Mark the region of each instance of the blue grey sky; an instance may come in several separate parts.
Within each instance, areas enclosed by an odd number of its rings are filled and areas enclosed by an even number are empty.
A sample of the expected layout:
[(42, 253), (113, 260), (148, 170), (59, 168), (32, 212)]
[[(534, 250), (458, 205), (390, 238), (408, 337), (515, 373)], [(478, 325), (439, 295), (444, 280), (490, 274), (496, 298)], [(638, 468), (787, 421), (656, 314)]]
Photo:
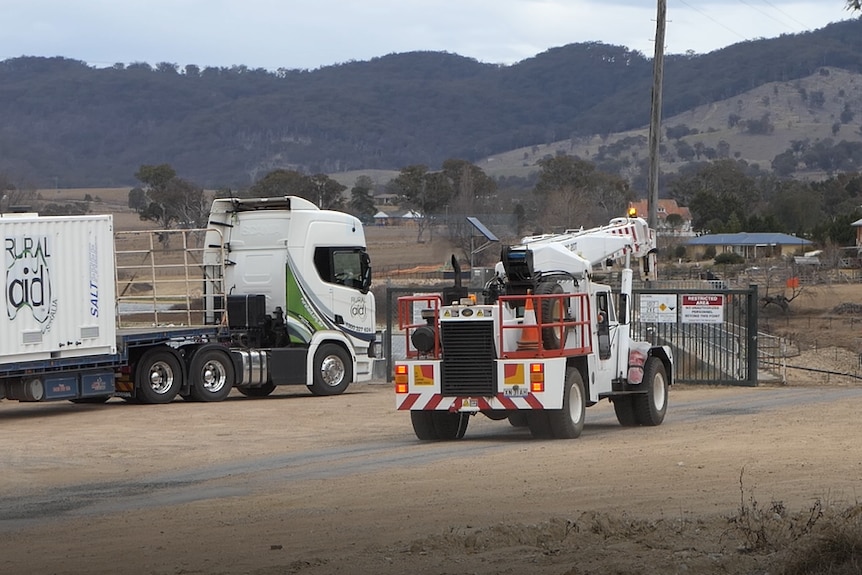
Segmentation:
[[(572, 43), (596, 41), (628, 47), (653, 57), (657, 0), (25, 0), (0, 0), (3, 30), (0, 36), (0, 60), (21, 56), (64, 56), (99, 66), (138, 62), (207, 66), (245, 65), (251, 68), (313, 69), (328, 65), (417, 50), (445, 51), (496, 64), (512, 64), (552, 48)], [(833, 22), (859, 17), (845, 10), (846, 0), (667, 0), (666, 53), (707, 53), (738, 42), (814, 30)]]

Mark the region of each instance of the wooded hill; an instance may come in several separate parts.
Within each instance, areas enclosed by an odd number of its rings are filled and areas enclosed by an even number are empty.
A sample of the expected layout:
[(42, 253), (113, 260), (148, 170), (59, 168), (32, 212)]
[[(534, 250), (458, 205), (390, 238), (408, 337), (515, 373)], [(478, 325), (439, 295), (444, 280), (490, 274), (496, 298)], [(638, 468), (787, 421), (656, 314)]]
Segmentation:
[[(558, 47), (511, 66), (486, 64), (450, 53), (423, 52), (393, 54), (362, 62), (351, 62), (310, 70), (281, 70), (274, 72), (244, 67), (220, 68), (179, 67), (171, 63), (117, 65), (98, 69), (71, 59), (22, 57), (0, 62), (0, 172), (18, 186), (67, 187), (136, 185), (134, 174), (142, 164), (169, 163), (184, 177), (206, 187), (245, 187), (274, 168), (286, 168), (308, 173), (332, 173), (363, 169), (398, 169), (414, 163), (438, 168), (447, 157), (475, 161), (511, 150), (638, 129), (648, 125), (653, 64), (641, 52), (595, 42)], [(787, 82), (817, 74), (824, 66), (862, 73), (862, 22), (854, 20), (834, 24), (813, 32), (745, 42), (705, 55), (667, 56), (665, 66), (663, 117), (668, 118), (712, 103), (733, 98), (771, 82)]]

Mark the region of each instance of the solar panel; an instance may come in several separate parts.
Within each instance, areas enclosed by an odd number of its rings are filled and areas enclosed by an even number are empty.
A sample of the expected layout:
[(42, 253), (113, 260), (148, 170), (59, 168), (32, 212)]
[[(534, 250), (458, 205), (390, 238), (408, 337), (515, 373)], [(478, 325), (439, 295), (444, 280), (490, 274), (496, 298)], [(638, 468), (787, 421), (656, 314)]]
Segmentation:
[(467, 221), (489, 241), (496, 242), (500, 240), (483, 224), (475, 217), (466, 217)]

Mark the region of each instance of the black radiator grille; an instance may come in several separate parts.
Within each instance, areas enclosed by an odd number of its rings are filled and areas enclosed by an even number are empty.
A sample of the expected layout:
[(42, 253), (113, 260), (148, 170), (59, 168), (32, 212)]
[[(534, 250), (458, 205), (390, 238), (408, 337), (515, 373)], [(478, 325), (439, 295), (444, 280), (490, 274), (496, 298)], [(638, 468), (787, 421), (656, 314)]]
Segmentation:
[(441, 323), (442, 369), (442, 394), (447, 395), (463, 395), (490, 396), (496, 393), (496, 378), (493, 321), (446, 321)]

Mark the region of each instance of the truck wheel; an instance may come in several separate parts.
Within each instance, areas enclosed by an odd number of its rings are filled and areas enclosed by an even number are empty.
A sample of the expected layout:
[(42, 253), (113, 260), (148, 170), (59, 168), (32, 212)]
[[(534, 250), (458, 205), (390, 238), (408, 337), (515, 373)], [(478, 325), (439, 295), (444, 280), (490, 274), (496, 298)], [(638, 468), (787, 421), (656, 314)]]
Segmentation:
[(450, 440), (461, 439), (465, 434), (469, 421), (470, 415), (465, 413), (454, 413), (438, 411), (432, 412), (435, 427), (438, 437), (442, 440)]
[(411, 421), (415, 434), (419, 440), (450, 440), (461, 439), (465, 434), (469, 421), (469, 414), (454, 413), (439, 411), (411, 411)]
[(201, 350), (192, 357), (189, 368), (190, 386), (190, 396), (193, 400), (205, 402), (214, 402), (221, 401), (229, 395), (235, 380), (234, 368), (230, 357), (226, 351), (214, 348)]
[(272, 383), (268, 383), (261, 386), (253, 387), (237, 387), (236, 389), (243, 395), (249, 397), (257, 398), (269, 396), (275, 389), (276, 385)]
[(620, 395), (612, 398), (612, 401), (617, 419), (621, 426), (628, 427), (639, 425), (635, 415), (633, 395)]
[(656, 357), (649, 357), (644, 367), (644, 377), (642, 385), (646, 385), (646, 393), (634, 396), (634, 410), (638, 424), (646, 426), (656, 426), (662, 423), (667, 410), (668, 400), (668, 387), (666, 370), (662, 361)]
[[(541, 300), (541, 313), (542, 323), (561, 322), (563, 319), (560, 308), (560, 301), (555, 298), (545, 298)], [(542, 342), (544, 349), (555, 350), (561, 348), (560, 327), (547, 327), (542, 329)], [(539, 282), (535, 291), (536, 295), (563, 294), (563, 289), (558, 282)]]
[(560, 439), (573, 439), (579, 437), (584, 427), (586, 403), (583, 379), (579, 370), (573, 367), (567, 367), (563, 400), (563, 408), (559, 410), (551, 410), (547, 412), (549, 422), (553, 437)]
[(310, 391), (315, 395), (337, 395), (342, 393), (346, 390), (352, 379), (352, 362), (348, 353), (341, 347), (335, 344), (328, 343), (320, 346), (314, 356), (313, 379)]
[(527, 424), (533, 438), (540, 439), (551, 439), (553, 436), (547, 412), (544, 410), (535, 410), (527, 412)]
[(433, 412), (429, 411), (410, 411), (411, 421), (416, 437), (421, 440), (439, 440), (440, 438), (434, 425)]
[(177, 395), (183, 383), (183, 375), (179, 358), (168, 347), (152, 348), (145, 353), (137, 363), (135, 382), (136, 386), (136, 397), (141, 403), (156, 404), (170, 403)]
[(528, 424), (527, 419), (527, 415), (525, 411), (521, 411), (510, 411), (508, 414), (508, 418), (509, 424), (513, 427), (520, 428), (527, 427)]

